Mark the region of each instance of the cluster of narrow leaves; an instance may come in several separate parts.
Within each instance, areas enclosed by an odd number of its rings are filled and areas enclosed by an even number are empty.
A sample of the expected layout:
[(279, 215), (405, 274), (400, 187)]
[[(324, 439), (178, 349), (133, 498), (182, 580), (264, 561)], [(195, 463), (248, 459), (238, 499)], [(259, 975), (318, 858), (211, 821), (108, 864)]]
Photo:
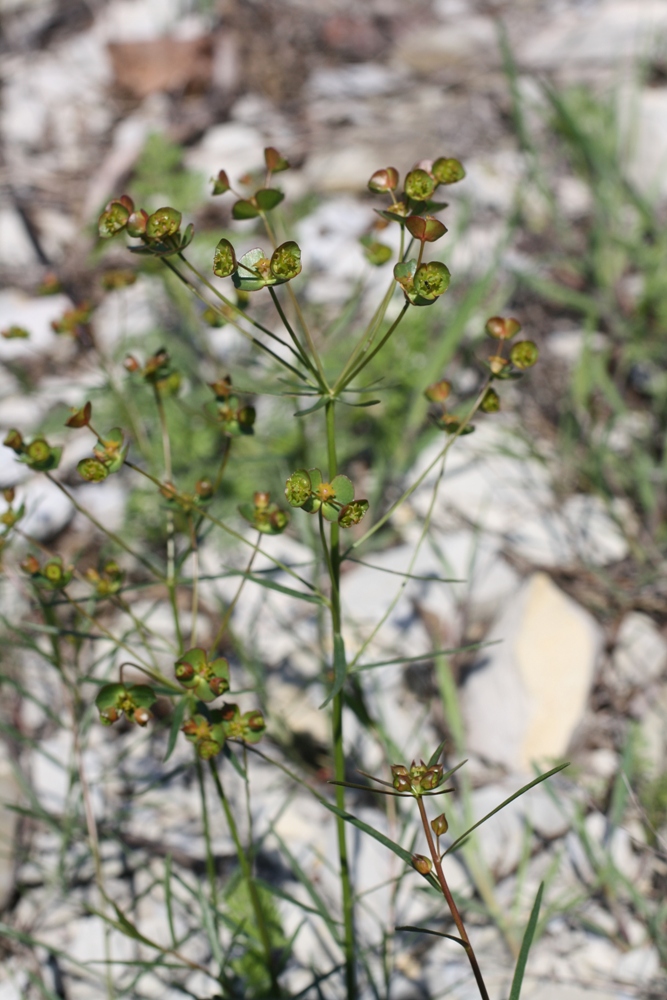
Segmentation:
[(309, 513), (320, 513), (326, 520), (337, 523), (344, 528), (348, 528), (360, 522), (368, 510), (369, 505), (366, 499), (354, 499), (354, 485), (345, 475), (337, 475), (329, 482), (324, 481), (320, 469), (298, 469), (287, 479), (285, 490), (286, 498), (292, 507), (300, 508)]

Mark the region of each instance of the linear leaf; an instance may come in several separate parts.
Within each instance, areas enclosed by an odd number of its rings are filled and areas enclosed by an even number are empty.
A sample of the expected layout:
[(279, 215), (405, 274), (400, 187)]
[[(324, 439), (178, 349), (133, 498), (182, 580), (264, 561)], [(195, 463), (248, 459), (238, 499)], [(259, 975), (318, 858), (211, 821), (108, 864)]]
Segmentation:
[(473, 825), (453, 842), (443, 853), (443, 857), (456, 849), (471, 833), (499, 811), (533, 787), (569, 766), (569, 762), (565, 762), (538, 777), (524, 786), (501, 803)]
[(172, 753), (175, 747), (177, 738), (183, 722), (184, 715), (190, 699), (186, 695), (177, 702), (173, 712), (166, 753), (165, 752), (164, 763), (168, 760)]
[(333, 686), (329, 694), (320, 707), (321, 709), (327, 706), (331, 700), (339, 694), (344, 685), (347, 674), (347, 664), (343, 636), (337, 633), (333, 636), (334, 681)]
[(509, 1000), (519, 1000), (522, 983), (529, 953), (536, 930), (544, 887), (544, 882), (541, 882), (534, 902), (522, 942), (512, 982)]
[(319, 595), (306, 593), (290, 588), (271, 580), (263, 578), (257, 574), (247, 572), (239, 570), (230, 572), (224, 575), (231, 576), (241, 576), (261, 586), (307, 602), (319, 604), (323, 603), (322, 599)]
[(459, 944), (465, 948), (465, 942), (460, 938), (456, 936), (435, 930), (409, 925), (403, 925), (401, 926), (396, 926), (394, 931), (408, 931), (429, 934), (449, 939)]
[(382, 661), (378, 661), (367, 664), (363, 664), (356, 666), (353, 672), (356, 673), (366, 670), (401, 663), (408, 663), (429, 660), (439, 656), (453, 655), (458, 653), (478, 650), (498, 643), (501, 640), (495, 640), (490, 642), (474, 643), (449, 649), (437, 650), (422, 654), (410, 657), (400, 657)]

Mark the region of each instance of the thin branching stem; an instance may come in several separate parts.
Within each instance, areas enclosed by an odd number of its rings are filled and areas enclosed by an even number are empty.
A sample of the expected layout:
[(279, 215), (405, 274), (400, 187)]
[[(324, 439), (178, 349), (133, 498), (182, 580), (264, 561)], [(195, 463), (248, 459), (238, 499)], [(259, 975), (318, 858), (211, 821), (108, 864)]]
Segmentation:
[(421, 796), (416, 796), (422, 822), (433, 864), (435, 868), (438, 881), (463, 944), (471, 966), (482, 1000), (489, 1000), (489, 995), (472, 945), (444, 874), (440, 857), (433, 838), (424, 803)]
[(252, 875), (252, 870), (242, 843), (233, 813), (223, 787), (215, 762), (211, 760), (209, 764), (219, 799), (226, 817), (230, 833), (234, 842), (242, 874), (247, 887), (260, 938), (265, 956), (266, 966), (270, 977), (276, 1000), (284, 994), (279, 984), (272, 949), (267, 920), (257, 885)]
[[(167, 529), (167, 577), (166, 581), (173, 617), (175, 630), (180, 653), (183, 648), (183, 642), (177, 598), (177, 584), (175, 572), (175, 535), (174, 512), (169, 508), (166, 513)], [(162, 440), (164, 468), (167, 483), (171, 485), (173, 475), (170, 439), (163, 399), (158, 387), (154, 385), (154, 394), (158, 415)]]
[(258, 532), (257, 538), (245, 570), (238, 587), (235, 595), (229, 605), (224, 615), (211, 647), (213, 654), (218, 647), (227, 630), (232, 614), (250, 574), (254, 560), (259, 550), (259, 545), (261, 538), (261, 533)]
[(46, 477), (70, 500), (76, 510), (84, 515), (92, 524), (112, 541), (144, 566), (157, 580), (164, 581), (165, 577), (163, 573), (154, 567), (151, 562), (133, 549), (119, 536), (107, 528), (100, 522), (84, 507), (80, 504), (67, 488), (54, 477), (50, 472), (45, 472)]
[[(356, 967), (356, 941), (354, 927), (354, 902), (350, 876), (345, 820), (340, 816), (336, 816), (340, 876), (343, 907), (345, 963), (348, 1000), (356, 1000), (357, 994)], [(335, 521), (331, 524), (329, 550), (324, 552), (328, 565), (331, 583), (331, 614), (334, 657), (345, 657), (341, 630), (339, 526)], [(345, 778), (345, 757), (343, 739), (343, 715), (344, 697), (342, 689), (333, 697), (332, 712), (332, 733), (335, 781), (342, 782)], [(329, 482), (338, 474), (335, 433), (335, 401), (329, 401), (326, 406), (326, 423)], [(342, 812), (345, 808), (345, 793), (343, 785), (337, 784), (335, 792), (337, 806)]]

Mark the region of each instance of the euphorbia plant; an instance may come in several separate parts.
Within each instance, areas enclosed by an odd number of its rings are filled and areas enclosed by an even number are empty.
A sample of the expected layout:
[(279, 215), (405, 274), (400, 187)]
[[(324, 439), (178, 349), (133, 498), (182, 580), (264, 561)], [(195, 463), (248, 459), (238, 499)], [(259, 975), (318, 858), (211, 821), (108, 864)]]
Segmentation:
[[(445, 378), (426, 389), (433, 423), (448, 434), (435, 460), (387, 511), (374, 511), (339, 465), (337, 419), (340, 405), (366, 406), (357, 397), (369, 390), (359, 378), (394, 335), (409, 310), (433, 307), (449, 289), (450, 272), (429, 250), (448, 232), (436, 215), (447, 205), (434, 199), (439, 188), (459, 181), (465, 173), (458, 160), (447, 157), (421, 162), (406, 174), (401, 191), (399, 172), (393, 167), (380, 168), (369, 180), (370, 192), (389, 199), (378, 211), (382, 224), (399, 227), (399, 249), (387, 291), (341, 364), (330, 360), (323, 337), (311, 328), (293, 288), (302, 274), (301, 250), (294, 240), (278, 241), (270, 215), (284, 198), (271, 179), (290, 165), (274, 147), (265, 150), (265, 175), (247, 191), (234, 192), (223, 168), (214, 180), (214, 195), (234, 194), (233, 219), (260, 219), (271, 249), (256, 247), (239, 256), (231, 240), (224, 235), (210, 253), (210, 275), (201, 272), (184, 253), (195, 235), (192, 223), (183, 229), (181, 211), (168, 205), (149, 213), (124, 195), (110, 202), (99, 219), (99, 237), (106, 240), (124, 231), (133, 241), (130, 252), (162, 262), (204, 305), (207, 322), (214, 316), (236, 328), (284, 373), (285, 395), (306, 400), (295, 416), (322, 422), (327, 447), (314, 467), (293, 469), (285, 482), (284, 497), (295, 518), (312, 515), (328, 585), (304, 578), (260, 547), (264, 537), (283, 533), (291, 522), (287, 508), (272, 499), (261, 483), (238, 512), (253, 530), (253, 541), (213, 512), (235, 442), (254, 433), (256, 413), (247, 392), (238, 390), (224, 373), (209, 384), (215, 398), (204, 407), (208, 424), (216, 427), (220, 442), (218, 467), (192, 489), (175, 481), (167, 402), (182, 391), (184, 380), (164, 348), (143, 360), (130, 354), (124, 364), (137, 389), (153, 396), (162, 450), (162, 470), (158, 474), (132, 453), (130, 432), (116, 427), (102, 434), (95, 429), (90, 401), (68, 419), (70, 428), (88, 428), (93, 437), (92, 454), (78, 463), (81, 478), (99, 484), (125, 467), (145, 478), (165, 512), (167, 561), (164, 570), (108, 530), (109, 540), (137, 558), (152, 580), (166, 588), (172, 610), (176, 651), (171, 674), (156, 664), (148, 639), (142, 656), (132, 649), (132, 663), (151, 683), (129, 684), (122, 679), (103, 685), (96, 699), (102, 720), (107, 726), (122, 720), (149, 725), (157, 695), (171, 699), (172, 711), (167, 757), (181, 732), (194, 749), (198, 774), (207, 761), (237, 850), (258, 931), (271, 996), (282, 996), (280, 974), (286, 960), (273, 949), (266, 910), (221, 781), (222, 760), (244, 770), (231, 747), (241, 748), (242, 757), (262, 739), (266, 722), (258, 708), (218, 702), (233, 684), (229, 661), (218, 654), (246, 581), (264, 583), (251, 569), (258, 551), (307, 589), (291, 595), (316, 602), (328, 615), (329, 655), (322, 672), (331, 724), (335, 806), (318, 796), (336, 815), (343, 924), (342, 942), (348, 1000), (358, 997), (354, 894), (349, 871), (345, 800), (344, 704), (358, 695), (358, 679), (350, 673), (341, 607), (341, 570), (346, 560), (380, 529), (442, 459), (457, 437), (473, 430), (472, 420), (479, 411), (492, 413), (500, 407), (500, 396), (491, 383), (517, 378), (538, 359), (533, 342), (516, 342), (505, 357), (504, 347), (521, 329), (514, 318), (491, 317), (486, 330), (499, 346), (483, 363), (487, 373), (475, 398), (455, 411), (447, 410), (452, 387)], [(204, 532), (217, 529), (250, 549), (248, 565), (211, 641), (206, 645), (196, 636), (199, 601), (198, 555)], [(416, 856), (413, 866), (443, 890), (482, 993), (486, 997), (478, 964), (440, 869), (437, 838), (446, 832), (444, 813), (427, 823), (423, 796), (438, 793), (447, 776), (436, 755), (427, 765), (394, 766), (391, 792), (417, 801), (431, 856)], [(35, 560), (27, 569), (37, 591), (57, 590), (78, 613), (97, 621), (68, 590), (73, 572), (52, 560), (44, 565)], [(53, 477), (61, 452), (41, 437), (26, 445), (19, 431), (12, 430), (4, 441), (32, 468)], [(84, 575), (95, 601), (121, 601), (122, 572), (112, 560)], [(270, 300), (282, 330), (279, 334), (253, 315), (253, 304), (259, 294)], [(369, 260), (380, 267), (392, 252), (371, 232), (362, 239)], [(190, 593), (189, 634), (185, 631), (182, 602)], [(184, 584), (178, 573), (189, 556), (192, 578)], [(402, 303), (392, 320), (385, 319), (394, 296)], [(220, 969), (220, 984), (226, 989), (225, 971)], [(223, 292), (218, 280), (231, 282)]]

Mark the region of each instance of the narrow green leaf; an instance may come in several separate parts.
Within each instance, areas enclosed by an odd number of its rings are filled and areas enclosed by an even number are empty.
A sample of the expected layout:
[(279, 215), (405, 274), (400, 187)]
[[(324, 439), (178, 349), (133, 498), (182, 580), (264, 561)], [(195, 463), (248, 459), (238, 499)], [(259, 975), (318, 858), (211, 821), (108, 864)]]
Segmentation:
[(465, 942), (459, 937), (449, 934), (426, 928), (409, 925), (404, 925), (400, 926), (396, 926), (394, 931), (407, 931), (428, 934), (437, 936), (451, 940), (459, 944), (465, 948)]
[(172, 858), (170, 853), (166, 855), (165, 864), (165, 873), (164, 880), (165, 902), (168, 922), (173, 949), (177, 949), (178, 945), (175, 929), (172, 901), (171, 876)]
[(335, 633), (333, 641), (334, 679), (332, 690), (319, 708), (324, 708), (342, 690), (347, 674), (347, 664), (343, 636)]
[(544, 882), (541, 882), (533, 905), (528, 923), (525, 931), (512, 982), (509, 1000), (519, 1000), (522, 983), (529, 953), (536, 930), (544, 887)]
[(457, 648), (438, 650), (410, 657), (399, 657), (384, 661), (378, 661), (366, 664), (362, 664), (355, 667), (353, 673), (399, 663), (407, 663), (424, 661), (432, 659), (436, 657), (456, 654), (461, 652), (474, 651), (495, 644), (501, 640), (496, 640), (489, 642), (468, 644)]
[(297, 417), (301, 417), (317, 411), (327, 405), (327, 398), (320, 398), (314, 405), (306, 409), (296, 411), (293, 415)]
[(455, 840), (443, 853), (443, 857), (456, 849), (471, 833), (499, 811), (533, 787), (569, 766), (569, 762), (565, 762), (538, 777), (524, 786), (492, 810)]
[(164, 763), (168, 760), (172, 753), (175, 747), (178, 734), (183, 723), (185, 712), (189, 702), (189, 698), (187, 696), (180, 699), (177, 703), (173, 712), (166, 753), (164, 759)]
[(428, 762), (428, 767), (432, 767), (437, 763), (444, 748), (446, 741), (447, 740), (443, 740), (436, 750), (431, 756)]
[(261, 586), (307, 602), (318, 604), (323, 603), (322, 597), (318, 595), (297, 591), (271, 580), (264, 579), (259, 575), (242, 571), (238, 571), (225, 574), (231, 576), (241, 576)]

